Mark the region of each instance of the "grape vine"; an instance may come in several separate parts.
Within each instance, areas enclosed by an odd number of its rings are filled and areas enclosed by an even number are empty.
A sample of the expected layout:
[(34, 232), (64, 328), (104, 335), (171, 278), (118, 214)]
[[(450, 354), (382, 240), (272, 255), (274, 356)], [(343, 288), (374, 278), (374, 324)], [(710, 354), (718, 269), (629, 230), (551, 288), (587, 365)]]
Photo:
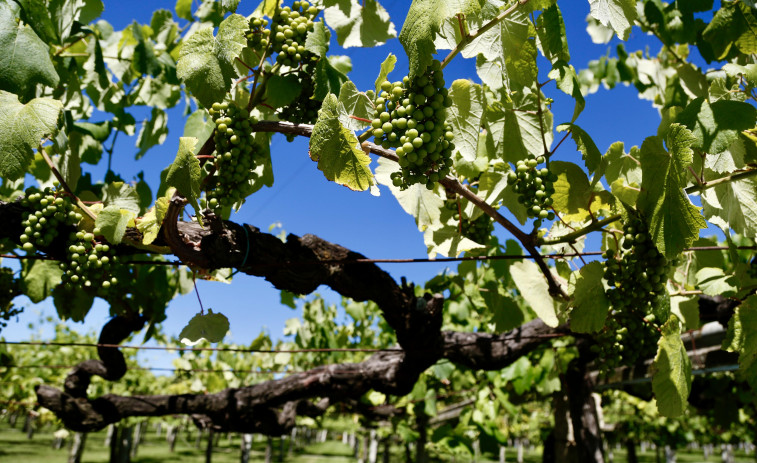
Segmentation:
[(494, 226), (491, 217), (485, 214), (480, 215), (477, 219), (472, 220), (461, 216), (460, 211), (460, 206), (458, 200), (454, 198), (448, 198), (445, 202), (445, 207), (452, 212), (453, 219), (458, 222), (461, 235), (475, 242), (484, 244), (487, 243), (494, 230)]
[(434, 60), (429, 69), (420, 71), (412, 80), (406, 76), (402, 81), (393, 83), (386, 81), (381, 84), (381, 91), (374, 101), (378, 113), (372, 121), (372, 133), (376, 143), (385, 148), (396, 148), (401, 172), (392, 173), (392, 181), (394, 185), (405, 189), (416, 183), (425, 184), (429, 190), (441, 179), (448, 175), (452, 166), (451, 155), (455, 148), (451, 126), (446, 123), (446, 108), (453, 104), (447, 92), (440, 61)]

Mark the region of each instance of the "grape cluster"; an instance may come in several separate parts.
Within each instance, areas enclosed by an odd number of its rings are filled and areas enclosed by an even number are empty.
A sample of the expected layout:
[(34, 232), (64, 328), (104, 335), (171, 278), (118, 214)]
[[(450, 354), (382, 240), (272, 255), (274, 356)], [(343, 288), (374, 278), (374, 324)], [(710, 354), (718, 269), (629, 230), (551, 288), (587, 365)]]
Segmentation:
[(451, 126), (446, 123), (446, 108), (453, 104), (446, 89), (440, 61), (434, 60), (428, 69), (422, 70), (412, 79), (405, 77), (402, 82), (393, 82), (386, 81), (381, 84), (381, 91), (374, 102), (377, 109), (377, 117), (372, 120), (372, 133), (376, 143), (386, 148), (396, 148), (401, 171), (392, 174), (393, 184), (404, 189), (416, 183), (425, 184), (430, 190), (441, 179), (448, 175), (452, 164), (451, 155), (455, 148)]
[(99, 235), (99, 230), (94, 228), (93, 233), (81, 231), (72, 234), (69, 238), (70, 244), (67, 250), (68, 262), (60, 262), (60, 267), (64, 272), (62, 276), (62, 284), (70, 288), (80, 287), (93, 289), (102, 295), (107, 294), (110, 288), (118, 283), (118, 279), (113, 274), (113, 265), (117, 263), (118, 259), (113, 250), (107, 243), (96, 240), (96, 235)]
[(538, 227), (543, 219), (553, 220), (556, 214), (548, 209), (553, 204), (552, 195), (554, 191), (553, 182), (557, 181), (557, 176), (546, 167), (538, 168), (537, 166), (545, 162), (544, 156), (540, 156), (530, 159), (517, 161), (515, 171), (508, 172), (508, 183), (513, 184), (515, 192), (519, 194), (517, 201), (525, 206), (528, 216), (537, 220)]
[(449, 210), (453, 212), (453, 217), (459, 224), (459, 228), (462, 236), (478, 243), (487, 243), (494, 230), (494, 225), (490, 216), (483, 214), (473, 221), (467, 218), (461, 217), (458, 202), (452, 198), (445, 201), (445, 207)]
[(50, 188), (41, 191), (31, 188), (26, 190), (25, 198), (21, 201), (21, 205), (31, 212), (25, 212), (22, 223), (24, 229), (19, 239), (24, 250), (31, 253), (38, 249), (48, 247), (58, 235), (61, 228), (75, 225), (82, 219), (82, 215), (77, 211), (75, 206), (68, 196), (62, 195)]
[(255, 121), (250, 119), (250, 114), (246, 109), (238, 107), (235, 103), (214, 103), (209, 112), (214, 119), (216, 126), (214, 139), (216, 148), (214, 156), (216, 172), (215, 187), (207, 193), (209, 209), (230, 206), (243, 199), (248, 195), (249, 187), (249, 181), (255, 179), (254, 167), (265, 160), (263, 152), (254, 141), (254, 137), (250, 130), (251, 126)]
[(597, 338), (599, 349), (602, 354), (603, 368), (607, 372), (618, 366), (634, 364), (639, 359), (648, 357), (653, 354), (660, 331), (655, 324), (655, 312), (661, 298), (666, 292), (665, 286), (669, 269), (675, 262), (669, 262), (663, 254), (659, 252), (650, 239), (646, 225), (640, 217), (631, 217), (624, 226), (624, 234), (619, 252), (609, 248), (602, 256), (606, 259), (604, 277), (610, 287), (606, 293), (612, 307), (607, 325)]
[(0, 270), (0, 329), (4, 328), (10, 318), (19, 314), (23, 311), (23, 308), (17, 308), (13, 306), (13, 299), (17, 296), (21, 294), (19, 280), (15, 278), (13, 272), (10, 268), (2, 267)]
[(318, 56), (305, 49), (306, 35), (315, 28), (313, 20), (320, 10), (316, 7), (311, 5), (305, 0), (293, 1), (292, 7), (285, 7), (277, 9), (272, 20), (272, 28), (271, 37), (273, 41), (272, 51), (277, 53), (277, 62), (292, 68), (299, 67), (300, 64), (305, 64), (317, 61)]
[(249, 21), (249, 30), (246, 32), (247, 46), (261, 55), (267, 51), (270, 39), (270, 29), (267, 28), (269, 21), (263, 18), (253, 17)]

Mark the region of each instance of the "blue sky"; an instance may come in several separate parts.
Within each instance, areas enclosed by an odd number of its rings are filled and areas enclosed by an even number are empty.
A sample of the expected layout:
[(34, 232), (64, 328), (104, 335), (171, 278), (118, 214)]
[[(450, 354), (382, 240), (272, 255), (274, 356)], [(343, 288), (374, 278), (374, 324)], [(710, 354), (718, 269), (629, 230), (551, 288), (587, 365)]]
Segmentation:
[[(382, 186), (380, 197), (354, 192), (326, 180), (307, 155), (307, 140), (302, 138), (290, 143), (281, 136), (274, 136), (272, 149), (275, 183), (252, 196), (239, 213), (232, 216), (233, 221), (255, 225), (264, 230), (274, 223), (280, 223), (287, 232), (300, 235), (311, 233), (373, 258), (404, 258), (425, 257), (426, 249), (412, 217), (405, 213), (388, 190)], [(280, 338), (286, 319), (297, 316), (299, 312), (279, 305), (279, 292), (262, 279), (239, 274), (231, 285), (199, 281), (198, 286), (204, 305), (229, 316), (232, 327), (230, 341), (247, 344), (263, 329), (268, 329), (273, 338)], [(644, 138), (655, 133), (660, 117), (649, 102), (638, 99), (635, 89), (620, 86), (611, 91), (601, 90), (586, 97), (586, 108), (576, 123), (590, 134), (602, 153), (614, 141), (624, 141), (627, 147), (640, 145)], [(134, 160), (136, 138), (118, 137), (112, 168), (128, 180), (143, 170), (146, 178), (156, 192), (160, 172), (173, 161), (183, 129), (182, 106), (169, 112), (169, 134), (164, 144), (151, 150), (139, 162)], [(390, 52), (399, 58), (392, 80), (400, 79), (407, 68), (407, 60), (397, 38), (376, 49), (341, 49), (333, 36), (331, 53), (350, 55), (353, 61), (353, 70), (349, 76), (361, 90), (372, 88), (381, 63)], [(585, 68), (589, 61), (615, 49), (617, 38), (606, 45), (593, 44), (585, 30), (585, 19), (589, 12), (589, 3), (584, 1), (559, 2), (563, 9), (573, 65), (577, 69)], [(160, 8), (173, 10), (174, 2), (165, 0), (121, 2), (105, 0), (104, 18), (118, 31), (132, 22), (149, 23), (153, 10)], [(196, 296), (192, 293), (174, 300), (169, 306), (164, 327), (167, 334), (176, 336), (183, 326), (199, 309)], [(440, 264), (388, 264), (381, 266), (398, 280), (402, 276), (421, 284), (448, 266)], [(573, 111), (573, 101), (550, 84), (543, 89), (556, 102), (552, 105), (555, 123), (569, 122)], [(458, 56), (444, 71), (448, 86), (455, 78), (470, 78), (477, 81), (473, 61)], [(386, 7), (399, 31), (410, 4), (407, 0), (385, 0), (380, 3)], [(38, 314), (55, 315), (50, 300), (30, 308), (20, 317), (20, 328), (38, 320)], [(629, 51), (651, 47), (650, 53), (655, 54), (660, 46), (635, 28), (626, 47)], [(90, 314), (84, 329), (97, 329), (107, 320), (107, 307), (99, 302)], [(581, 157), (569, 140), (557, 152), (556, 159), (577, 162)], [(30, 332), (10, 326), (1, 334), (8, 339), (26, 339)], [(242, 0), (238, 12), (246, 16), (256, 7), (257, 1)], [(549, 66), (542, 59), (540, 80), (545, 81)], [(147, 112), (135, 111), (136, 120), (147, 118)], [(318, 291), (336, 300), (334, 294), (322, 287)], [(103, 169), (93, 169), (94, 176), (102, 175)], [(508, 237), (499, 229), (501, 238)], [(442, 50), (440, 60), (447, 54)]]

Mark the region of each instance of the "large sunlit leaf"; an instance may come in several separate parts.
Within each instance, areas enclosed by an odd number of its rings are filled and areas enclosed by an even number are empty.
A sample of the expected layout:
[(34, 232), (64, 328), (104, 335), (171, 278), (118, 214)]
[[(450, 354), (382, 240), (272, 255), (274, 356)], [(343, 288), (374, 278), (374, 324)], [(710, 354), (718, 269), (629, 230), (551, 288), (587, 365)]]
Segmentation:
[(59, 119), (62, 113), (63, 106), (60, 101), (49, 98), (37, 98), (24, 105), (19, 100), (17, 95), (0, 90), (0, 175), (3, 179), (12, 180), (22, 176), (34, 158), (34, 151), (40, 144), (43, 138), (48, 135), (53, 135), (57, 132)]
[(358, 2), (358, 0), (325, 0), (324, 18), (327, 24), (336, 31), (338, 43), (344, 48), (355, 47), (374, 47), (382, 44), (392, 38), (396, 37), (396, 30), (386, 10), (375, 0), (365, 0)]
[(757, 236), (757, 177), (750, 177), (723, 183), (703, 191), (702, 196), (705, 216), (707, 220), (715, 224), (724, 230), (731, 229), (746, 236)]
[(591, 7), (590, 15), (603, 25), (613, 29), (619, 38), (626, 40), (629, 35), (631, 27), (637, 16), (636, 5), (636, 0), (589, 0)]
[(212, 103), (222, 101), (226, 93), (231, 89), (232, 81), (238, 75), (233, 62), (239, 56), (247, 41), (245, 34), (249, 27), (247, 20), (242, 15), (232, 14), (219, 25), (217, 37), (213, 37), (213, 28), (209, 27), (199, 30), (183, 41), (179, 58), (176, 67), (177, 76), (182, 80), (192, 94), (206, 107), (210, 107)]
[(318, 119), (314, 127), (310, 141), (310, 155), (312, 160), (318, 162), (318, 168), (323, 172), (327, 179), (357, 191), (367, 190), (373, 183), (373, 176), (369, 168), (370, 158), (361, 148), (354, 133), (341, 124), (337, 97), (330, 93), (324, 101), (319, 113)]
[(5, 90), (25, 96), (31, 94), (37, 84), (43, 84), (49, 87), (54, 87), (58, 85), (59, 79), (50, 57), (49, 47), (42, 41), (28, 24), (20, 25), (17, 21), (9, 0), (0, 0), (0, 90)]
[(179, 141), (179, 147), (176, 158), (169, 168), (166, 178), (167, 185), (176, 188), (178, 192), (186, 198), (196, 211), (198, 219), (202, 223), (198, 200), (201, 194), (200, 187), (202, 172), (199, 162), (194, 152), (197, 143), (197, 139), (192, 137), (181, 137)]
[(699, 230), (707, 227), (698, 207), (693, 205), (683, 189), (686, 184), (687, 169), (693, 162), (693, 152), (690, 147), (695, 139), (690, 130), (678, 124), (672, 124), (665, 140), (669, 151), (665, 150), (659, 137), (650, 137), (645, 140), (641, 149), (641, 164), (643, 171), (642, 190), (638, 200), (638, 206), (649, 222), (649, 231), (653, 241), (659, 250), (669, 258), (673, 258), (690, 245), (699, 235)]
[(398, 164), (380, 157), (378, 163), (379, 165), (376, 170), (376, 180), (381, 184), (387, 186), (405, 211), (414, 217), (417, 225), (420, 231), (425, 231), (428, 227), (437, 228), (440, 226), (440, 211), (444, 205), (444, 200), (432, 190), (428, 190), (425, 185), (419, 184), (415, 184), (404, 190), (394, 185), (390, 176), (394, 171), (399, 171)]
[(523, 297), (531, 308), (542, 321), (549, 326), (556, 327), (559, 323), (557, 317), (553, 299), (549, 293), (549, 288), (546, 278), (542, 273), (536, 263), (528, 260), (514, 263), (510, 267), (511, 276), (515, 284)]
[(602, 280), (604, 275), (604, 265), (597, 260), (582, 267), (573, 285), (570, 319), (570, 326), (572, 331), (582, 333), (598, 332), (604, 325), (610, 305), (606, 295)]
[(468, 162), (476, 161), (480, 129), (484, 112), (484, 91), (483, 87), (468, 80), (460, 79), (453, 82), (450, 88), (449, 95), (453, 102), (452, 106), (448, 109), (447, 120), (451, 125), (457, 154)]
[(194, 345), (204, 339), (212, 343), (220, 342), (225, 336), (229, 329), (230, 324), (227, 317), (220, 313), (213, 313), (212, 309), (208, 309), (208, 314), (196, 314), (182, 330), (179, 336), (182, 343), (188, 345)]

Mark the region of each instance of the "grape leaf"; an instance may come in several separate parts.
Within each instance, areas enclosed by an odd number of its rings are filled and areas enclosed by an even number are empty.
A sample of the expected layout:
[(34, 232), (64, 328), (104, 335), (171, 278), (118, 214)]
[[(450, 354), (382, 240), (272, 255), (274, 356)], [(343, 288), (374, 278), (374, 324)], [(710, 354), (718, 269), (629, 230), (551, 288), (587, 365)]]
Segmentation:
[(52, 293), (54, 305), (61, 320), (65, 320), (70, 319), (75, 322), (83, 322), (94, 302), (94, 296), (76, 287), (69, 287), (65, 285), (59, 285), (54, 288)]
[(325, 4), (324, 17), (329, 26), (336, 31), (338, 43), (344, 48), (357, 47), (374, 47), (384, 44), (387, 40), (396, 37), (396, 30), (386, 10), (375, 0), (364, 0), (360, 2), (356, 0), (341, 1), (327, 0)]
[(671, 315), (667, 322), (662, 327), (662, 335), (658, 342), (658, 352), (652, 367), (654, 373), (652, 381), (652, 387), (656, 400), (659, 413), (664, 416), (669, 417), (679, 416), (685, 411), (690, 390), (692, 377), (690, 360), (681, 339), (680, 323), (675, 315)]
[(39, 260), (24, 260), (22, 264), (21, 280), (23, 285), (23, 293), (34, 303), (39, 303), (50, 295), (55, 287), (60, 283), (63, 272), (55, 261)]
[[(602, 155), (590, 135), (577, 125), (570, 123), (568, 124), (561, 124), (556, 127), (556, 132), (570, 131), (571, 137), (576, 144), (577, 150), (581, 153), (588, 171), (592, 173), (596, 171), (600, 168), (602, 161)], [(621, 146), (621, 152), (622, 150), (622, 143)]]
[(578, 273), (573, 286), (571, 307), (573, 307), (570, 316), (570, 327), (572, 331), (582, 333), (598, 332), (604, 325), (610, 305), (605, 293), (605, 289), (602, 281), (604, 274), (604, 265), (597, 260), (582, 267)]
[(722, 348), (730, 352), (739, 352), (739, 364), (741, 374), (745, 376), (751, 387), (757, 387), (757, 295), (752, 295), (736, 308), (734, 315), (730, 318), (726, 337), (723, 342)]
[(577, 165), (573, 163), (560, 161), (554, 161), (550, 163), (550, 169), (558, 178), (553, 184), (555, 191), (552, 196), (554, 208), (564, 220), (577, 222), (585, 220), (589, 218), (590, 214), (588, 209), (592, 198), (592, 194), (591, 187), (584, 171)]
[(310, 141), (310, 156), (312, 160), (318, 162), (318, 167), (328, 179), (356, 191), (366, 191), (373, 183), (373, 176), (369, 168), (370, 158), (361, 148), (354, 133), (341, 124), (337, 97), (330, 93), (324, 101), (319, 113), (319, 117), (313, 129)]
[(376, 170), (376, 178), (377, 182), (387, 186), (405, 211), (414, 217), (419, 230), (424, 231), (430, 227), (432, 228), (441, 226), (440, 219), (440, 211), (444, 204), (444, 200), (432, 190), (428, 190), (425, 185), (419, 184), (415, 184), (404, 190), (394, 186), (390, 176), (392, 172), (399, 171), (398, 163), (379, 157), (378, 162), (379, 165)]
[(314, 87), (313, 98), (317, 100), (324, 100), (329, 93), (338, 96), (342, 85), (348, 80), (347, 76), (332, 65), (330, 60), (326, 59), (320, 59), (316, 65), (313, 75)]
[(204, 110), (197, 110), (190, 114), (185, 123), (183, 135), (185, 137), (192, 137), (197, 138), (198, 142), (197, 144), (201, 146), (209, 139), (215, 129), (215, 124), (209, 114)]
[(636, 5), (635, 0), (589, 0), (591, 8), (590, 15), (606, 27), (612, 28), (620, 39), (625, 40), (628, 38), (631, 27), (637, 16)]
[(537, 36), (539, 40), (539, 45), (545, 57), (553, 63), (560, 61), (567, 63), (570, 59), (563, 17), (557, 4), (556, 3), (545, 9), (538, 17), (536, 25)]
[(757, 122), (757, 109), (749, 103), (723, 99), (710, 103), (702, 97), (691, 101), (675, 120), (691, 130), (695, 138), (692, 146), (710, 154), (720, 153), (728, 149), (734, 141), (738, 139), (739, 132), (754, 127)]
[(202, 170), (194, 152), (197, 143), (197, 139), (192, 137), (181, 137), (179, 141), (179, 148), (175, 159), (168, 171), (166, 178), (166, 185), (175, 187), (179, 193), (185, 197), (194, 208), (199, 222), (202, 223), (199, 205), (197, 201), (201, 194), (200, 185), (202, 174)]
[(484, 112), (484, 94), (483, 87), (469, 80), (459, 79), (453, 82), (450, 88), (449, 95), (454, 104), (447, 110), (447, 121), (452, 127), (456, 148), (455, 153), (468, 162), (476, 161), (480, 129)]
[(154, 207), (149, 210), (143, 217), (137, 219), (136, 226), (143, 236), (142, 243), (146, 245), (151, 244), (157, 237), (167, 210), (169, 202), (169, 199), (165, 197), (161, 197), (156, 200)]
[(311, 52), (320, 57), (325, 57), (329, 47), (330, 33), (321, 20), (317, 22), (313, 23), (313, 30), (308, 33), (306, 38), (305, 47), (306, 50)]
[(702, 194), (704, 214), (708, 221), (715, 224), (724, 230), (732, 229), (736, 232), (746, 236), (757, 236), (757, 178), (749, 177), (733, 181), (722, 183), (706, 190)]
[(62, 112), (63, 106), (60, 101), (49, 98), (35, 98), (25, 105), (20, 103), (17, 95), (0, 90), (0, 176), (6, 180), (13, 180), (23, 175), (34, 158), (34, 151), (39, 145), (43, 137), (56, 134), (58, 128), (58, 122)]
[(249, 27), (247, 21), (242, 15), (232, 14), (221, 22), (217, 36), (213, 37), (213, 28), (209, 27), (199, 30), (183, 41), (176, 67), (177, 76), (183, 81), (187, 88), (198, 100), (204, 107), (210, 107), (212, 103), (222, 101), (226, 93), (230, 90), (232, 81), (237, 75), (234, 63), (247, 43), (245, 33)]
[(396, 56), (390, 53), (387, 57), (382, 63), (380, 68), (380, 72), (375, 82), (375, 91), (376, 95), (379, 95), (381, 91), (381, 84), (387, 80), (387, 76), (393, 71), (397, 60)]
[(399, 39), (409, 58), (409, 76), (412, 78), (423, 71), (433, 60), (432, 56), (437, 53), (434, 41), (435, 36), (446, 19), (461, 13), (467, 16), (475, 16), (486, 2), (482, 0), (414, 0), (411, 5), (399, 36)]
[(94, 225), (100, 229), (102, 234), (108, 242), (115, 244), (119, 244), (122, 240), (129, 222), (135, 218), (135, 213), (131, 211), (121, 209), (117, 206), (106, 206), (98, 215)]
[(686, 184), (686, 169), (693, 161), (693, 152), (690, 147), (695, 139), (688, 129), (678, 124), (671, 124), (666, 140), (669, 151), (666, 152), (659, 137), (649, 137), (643, 142), (641, 150), (641, 163), (643, 171), (642, 190), (638, 200), (638, 207), (645, 215), (649, 222), (649, 231), (655, 244), (660, 251), (669, 258), (673, 258), (692, 243), (699, 236), (699, 230), (707, 226), (697, 207), (693, 205), (683, 189)]
[(714, 296), (721, 295), (725, 297), (732, 296), (738, 291), (738, 287), (734, 285), (737, 282), (735, 276), (731, 274), (725, 274), (724, 270), (720, 268), (705, 267), (700, 269), (696, 273), (696, 277), (697, 285), (702, 291), (706, 295)]
[[(563, 61), (557, 61), (547, 76), (555, 80), (558, 89), (573, 97), (575, 101), (574, 111), (571, 120), (571, 127), (578, 127), (572, 125), (578, 117), (585, 107), (585, 100), (581, 91), (581, 85), (575, 70), (572, 66)], [(589, 136), (579, 128), (580, 134), (573, 131), (572, 134), (578, 145), (577, 135)], [(589, 164), (589, 159), (587, 159), (587, 153), (579, 147), (579, 150), (583, 152), (585, 161)], [(589, 168), (591, 173), (597, 166)], [(563, 124), (557, 128), (564, 126), (569, 124)], [(594, 147), (595, 150), (599, 151)]]
[[(482, 249), (484, 246), (460, 235), (457, 223), (453, 224), (445, 224), (441, 226), (427, 228), (424, 233), (424, 241), (427, 246), (427, 252), (430, 258), (432, 258), (439, 254), (446, 257), (456, 257), (462, 253), (476, 249)], [(414, 185), (424, 187), (422, 185)]]
[(60, 81), (50, 57), (49, 47), (42, 41), (28, 24), (19, 25), (16, 19), (12, 3), (7, 0), (0, 0), (0, 90), (6, 90), (24, 96), (32, 96), (36, 84), (43, 84), (49, 87), (56, 87)]
[(553, 299), (550, 295), (547, 281), (535, 262), (525, 261), (513, 263), (510, 268), (511, 276), (515, 284), (523, 297), (539, 318), (546, 324), (551, 327), (556, 327), (559, 322), (557, 317)]
[(103, 187), (103, 206), (115, 206), (132, 212), (139, 215), (140, 209), (140, 198), (135, 188), (129, 184), (121, 181), (109, 183)]
[(338, 99), (339, 103), (340, 123), (350, 130), (361, 130), (367, 127), (369, 123), (364, 121), (372, 119), (375, 113), (375, 108), (372, 102), (365, 93), (359, 92), (357, 88), (353, 82), (347, 81), (341, 86)]
[(195, 315), (182, 330), (179, 337), (184, 345), (194, 345), (200, 342), (200, 340), (205, 339), (212, 343), (220, 342), (229, 330), (230, 325), (227, 317), (220, 313), (213, 313), (212, 309), (208, 309), (208, 315), (199, 314)]
[(167, 127), (168, 117), (166, 112), (156, 107), (152, 109), (150, 120), (145, 119), (139, 132), (136, 145), (140, 149), (134, 157), (139, 160), (149, 149), (156, 145), (160, 145), (164, 142), (168, 132), (168, 125)]

